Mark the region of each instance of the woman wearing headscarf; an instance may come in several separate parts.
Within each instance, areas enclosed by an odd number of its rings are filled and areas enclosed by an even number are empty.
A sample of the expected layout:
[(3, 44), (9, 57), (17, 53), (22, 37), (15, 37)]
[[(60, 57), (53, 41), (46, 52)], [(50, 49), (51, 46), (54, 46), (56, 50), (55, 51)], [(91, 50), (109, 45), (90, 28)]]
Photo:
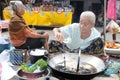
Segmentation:
[(15, 48), (20, 49), (29, 49), (27, 48), (31, 49), (40, 48), (43, 46), (44, 46), (44, 48), (48, 50), (49, 49), (48, 46), (48, 41), (49, 37), (48, 33), (44, 32), (41, 34), (39, 34), (34, 30), (30, 28), (29, 27), (25, 22), (25, 21), (22, 17), (23, 13), (24, 15), (25, 9), (23, 3), (20, 1), (15, 1), (15, 2), (13, 5), (12, 3), (13, 15), (10, 20), (9, 25), (9, 31), (10, 41), (13, 46), (15, 46)]

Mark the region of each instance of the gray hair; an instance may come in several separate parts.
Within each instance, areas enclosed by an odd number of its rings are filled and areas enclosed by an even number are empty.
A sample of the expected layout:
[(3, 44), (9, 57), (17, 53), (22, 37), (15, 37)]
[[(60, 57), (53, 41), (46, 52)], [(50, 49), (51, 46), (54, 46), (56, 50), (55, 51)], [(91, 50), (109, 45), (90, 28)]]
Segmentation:
[(91, 11), (85, 11), (81, 13), (80, 18), (84, 16), (88, 17), (91, 23), (92, 22), (94, 24), (95, 24), (96, 18), (95, 14)]
[(22, 5), (24, 4), (20, 1), (14, 1), (12, 2), (11, 3), (12, 9), (15, 13), (17, 9), (17, 8), (21, 6)]

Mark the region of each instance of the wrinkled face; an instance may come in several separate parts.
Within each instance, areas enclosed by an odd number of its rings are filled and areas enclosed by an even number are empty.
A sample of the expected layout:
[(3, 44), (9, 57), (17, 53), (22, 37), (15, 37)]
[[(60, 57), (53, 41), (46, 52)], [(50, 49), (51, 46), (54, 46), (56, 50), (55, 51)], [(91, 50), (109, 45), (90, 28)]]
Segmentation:
[(85, 30), (88, 31), (89, 30), (94, 26), (93, 23), (90, 22), (89, 17), (83, 16), (82, 18), (81, 16), (79, 23), (80, 21), (80, 26), (81, 30)]
[(17, 14), (22, 15), (24, 14), (25, 10), (25, 9), (24, 5), (19, 5), (21, 6), (17, 7)]

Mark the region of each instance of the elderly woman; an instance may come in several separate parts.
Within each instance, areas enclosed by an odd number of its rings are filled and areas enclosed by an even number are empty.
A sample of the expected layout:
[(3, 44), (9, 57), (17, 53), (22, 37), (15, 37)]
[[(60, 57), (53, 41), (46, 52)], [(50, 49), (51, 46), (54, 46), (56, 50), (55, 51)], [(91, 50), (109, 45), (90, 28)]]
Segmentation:
[(15, 1), (15, 2), (12, 6), (13, 12), (13, 16), (12, 16), (10, 21), (9, 24), (9, 31), (10, 41), (13, 46), (15, 46), (15, 48), (20, 49), (29, 49), (27, 48), (31, 49), (40, 48), (43, 46), (44, 46), (44, 48), (48, 50), (49, 49), (48, 46), (48, 41), (49, 37), (48, 33), (45, 32), (41, 34), (39, 34), (30, 28), (29, 27), (25, 22), (26, 21), (22, 18), (22, 14), (23, 15), (25, 11), (24, 6), (21, 1)]
[(53, 31), (55, 36), (57, 40), (58, 41), (51, 41), (50, 48), (49, 46), (51, 53), (54, 48), (52, 47), (58, 47), (55, 49), (59, 49), (58, 50), (62, 48), (61, 43), (62, 43), (66, 44), (64, 45), (64, 49), (70, 52), (78, 52), (80, 48), (82, 52), (82, 53), (95, 54), (97, 54), (103, 52), (103, 47), (104, 45), (102, 40), (100, 36), (101, 36), (100, 32), (96, 30), (95, 26), (94, 28), (95, 24), (96, 17), (94, 13), (90, 11), (86, 11), (81, 13), (79, 23), (74, 23), (70, 25), (58, 28), (54, 28)]

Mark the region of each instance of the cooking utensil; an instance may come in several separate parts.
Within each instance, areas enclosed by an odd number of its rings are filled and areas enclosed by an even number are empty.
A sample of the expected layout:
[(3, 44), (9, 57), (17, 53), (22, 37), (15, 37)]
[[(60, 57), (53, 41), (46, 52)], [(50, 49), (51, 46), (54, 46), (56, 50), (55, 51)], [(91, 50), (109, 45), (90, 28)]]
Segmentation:
[(81, 50), (79, 50), (78, 61), (77, 65), (77, 69), (76, 72), (80, 71), (79, 70), (80, 60)]
[(33, 49), (29, 51), (30, 55), (29, 53), (30, 57), (31, 64), (34, 64), (37, 60), (43, 58), (41, 59), (47, 60), (46, 54), (47, 55), (48, 54), (47, 50), (43, 49)]
[(64, 56), (64, 68), (66, 68), (66, 63), (65, 52), (65, 44), (64, 43), (62, 44), (64, 53), (63, 52)]
[[(63, 55), (67, 56), (66, 57), (66, 61), (69, 61), (70, 63), (70, 60), (75, 60), (77, 63), (78, 58), (78, 54), (76, 53), (64, 53), (66, 54), (61, 54), (53, 56), (52, 58), (48, 60), (48, 65), (51, 69), (54, 75), (61, 76), (65, 78), (76, 80), (78, 79), (81, 80), (79, 79), (84, 80), (88, 80), (95, 77), (96, 76), (101, 73), (106, 69), (105, 64), (103, 60), (97, 57), (90, 55), (85, 55), (81, 54), (81, 63), (84, 62), (88, 63), (89, 64), (90, 64), (96, 68), (97, 72), (90, 74), (80, 74), (68, 72), (57, 70), (55, 67), (56, 65), (63, 62), (64, 60), (63, 59)], [(78, 65), (72, 64), (76, 66)]]

